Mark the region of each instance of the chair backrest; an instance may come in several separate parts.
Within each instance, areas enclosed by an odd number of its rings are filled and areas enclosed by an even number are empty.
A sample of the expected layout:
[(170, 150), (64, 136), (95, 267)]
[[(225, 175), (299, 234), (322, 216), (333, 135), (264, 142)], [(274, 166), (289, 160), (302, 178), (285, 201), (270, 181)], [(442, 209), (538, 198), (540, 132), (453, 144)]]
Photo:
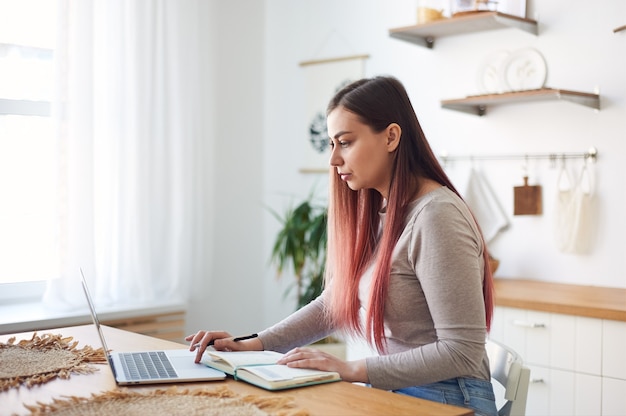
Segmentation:
[(491, 374), (492, 378), (502, 385), (505, 390), (505, 404), (498, 411), (499, 416), (524, 416), (525, 414), (529, 383), (530, 376), (530, 372), (529, 368), (523, 365), (523, 361), (520, 355), (510, 348), (498, 342), (488, 339), (486, 342), (486, 348), (490, 363)]

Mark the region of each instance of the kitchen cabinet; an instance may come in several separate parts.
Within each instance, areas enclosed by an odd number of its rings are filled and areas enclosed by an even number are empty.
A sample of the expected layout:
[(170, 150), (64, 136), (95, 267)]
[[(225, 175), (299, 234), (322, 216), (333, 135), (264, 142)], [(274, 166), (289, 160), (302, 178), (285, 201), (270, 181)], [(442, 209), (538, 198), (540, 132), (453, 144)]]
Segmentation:
[[(450, 36), (454, 36), (477, 32), (508, 28), (515, 28), (536, 35), (538, 34), (537, 22), (533, 20), (505, 14), (498, 12), (485, 12), (469, 13), (461, 16), (414, 25), (389, 29), (390, 37), (409, 42), (413, 44), (429, 48), (434, 48), (435, 39)], [(543, 87), (537, 89), (469, 96), (461, 98), (441, 100), (441, 107), (443, 108), (480, 116), (485, 115), (489, 106), (535, 101), (554, 100), (562, 100), (590, 107), (596, 110), (600, 110), (600, 98), (599, 94)]]
[[(626, 378), (623, 337), (626, 332), (626, 322), (622, 322), (504, 307), (497, 307), (494, 316), (494, 325), (490, 337), (511, 347), (520, 354), (531, 371), (527, 408), (527, 415), (626, 415), (626, 404), (623, 399), (626, 394)], [(621, 394), (614, 394), (621, 389)]]
[(626, 344), (626, 289), (570, 285), (517, 279), (496, 279), (496, 307), (490, 337), (510, 346), (521, 355), (531, 371), (527, 410), (527, 415), (626, 415), (626, 356), (623, 349)]

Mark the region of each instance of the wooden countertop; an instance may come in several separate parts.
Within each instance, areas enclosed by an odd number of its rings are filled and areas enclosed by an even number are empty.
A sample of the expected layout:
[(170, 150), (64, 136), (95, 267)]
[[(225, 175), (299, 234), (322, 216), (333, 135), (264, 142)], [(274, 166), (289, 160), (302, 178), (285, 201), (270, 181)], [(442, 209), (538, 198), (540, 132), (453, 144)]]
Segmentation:
[(495, 278), (495, 300), (496, 306), (502, 306), (588, 317), (621, 321), (626, 321), (626, 289), (620, 288), (574, 285), (523, 279)]

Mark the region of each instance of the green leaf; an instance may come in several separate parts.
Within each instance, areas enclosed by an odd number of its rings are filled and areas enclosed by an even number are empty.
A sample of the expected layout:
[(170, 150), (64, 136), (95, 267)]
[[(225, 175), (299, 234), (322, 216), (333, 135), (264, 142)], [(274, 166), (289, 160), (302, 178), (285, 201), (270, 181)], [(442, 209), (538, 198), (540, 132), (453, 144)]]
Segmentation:
[(325, 206), (312, 204), (312, 195), (294, 207), (287, 209), (283, 216), (270, 209), (271, 214), (281, 223), (282, 227), (277, 234), (272, 249), (270, 261), (276, 268), (279, 277), (287, 267), (291, 266), (296, 280), (295, 285), (289, 287), (287, 291), (296, 290), (298, 298), (298, 307), (304, 306), (319, 295), (322, 290), (326, 254), (327, 234), (327, 211)]

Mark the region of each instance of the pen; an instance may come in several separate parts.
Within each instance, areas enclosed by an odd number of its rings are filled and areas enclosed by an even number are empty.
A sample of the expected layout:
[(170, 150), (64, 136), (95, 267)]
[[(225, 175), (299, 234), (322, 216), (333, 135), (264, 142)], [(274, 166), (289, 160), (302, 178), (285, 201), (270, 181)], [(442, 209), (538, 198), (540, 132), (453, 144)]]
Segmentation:
[(255, 333), (250, 335), (239, 337), (237, 337), (232, 340), (235, 342), (237, 342), (249, 339), (252, 339), (258, 337), (258, 334)]
[[(237, 337), (232, 340), (235, 342), (237, 342), (258, 337), (258, 334), (255, 333), (250, 335), (245, 336)], [(211, 346), (214, 345), (214, 341), (216, 340), (211, 340), (207, 345), (207, 346)], [(197, 348), (201, 347), (201, 343), (198, 343), (193, 346)]]

